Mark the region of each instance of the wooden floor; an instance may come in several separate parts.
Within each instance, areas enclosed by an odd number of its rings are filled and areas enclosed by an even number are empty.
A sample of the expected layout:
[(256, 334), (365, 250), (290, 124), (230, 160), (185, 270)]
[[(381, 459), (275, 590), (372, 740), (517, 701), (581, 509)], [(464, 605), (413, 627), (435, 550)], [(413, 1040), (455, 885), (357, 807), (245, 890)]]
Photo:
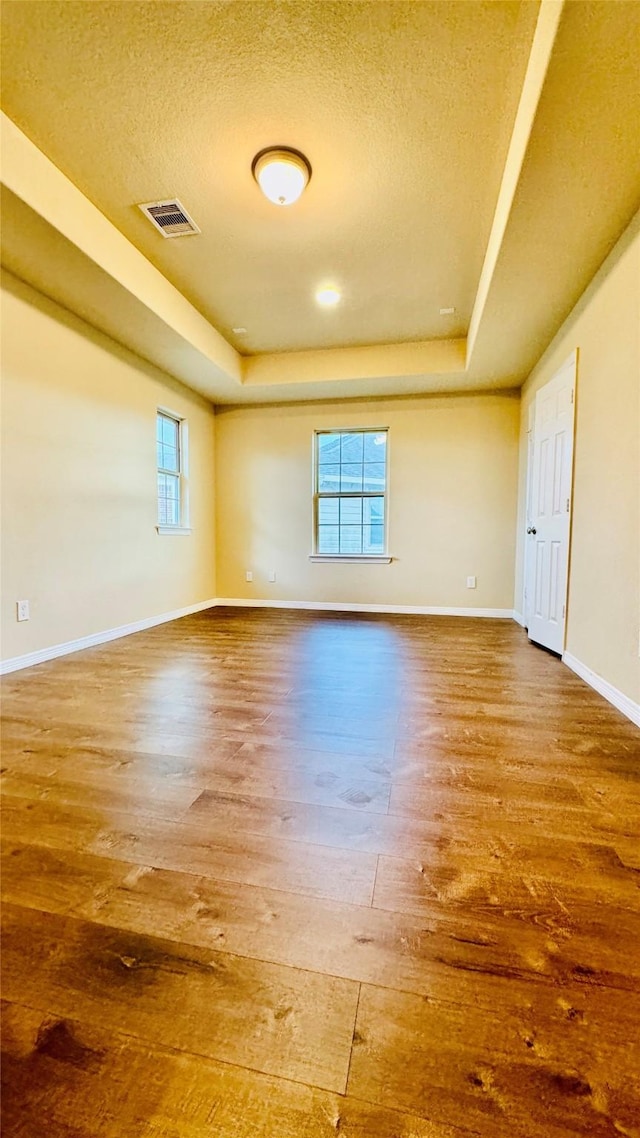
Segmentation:
[(414, 617), (372, 617), (218, 609), (17, 673), (3, 683), (4, 1138), (414, 1138), (621, 1138), (640, 1136), (640, 732), (553, 657), (528, 645), (522, 629), (507, 621)]

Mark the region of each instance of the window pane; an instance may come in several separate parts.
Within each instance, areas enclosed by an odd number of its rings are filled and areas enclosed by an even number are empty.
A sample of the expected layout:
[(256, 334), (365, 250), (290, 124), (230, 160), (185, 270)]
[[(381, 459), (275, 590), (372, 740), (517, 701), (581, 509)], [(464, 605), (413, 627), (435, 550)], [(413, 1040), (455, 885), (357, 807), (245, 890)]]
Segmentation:
[(376, 462), (378, 463), (386, 461), (386, 448), (387, 436), (386, 432), (367, 432), (364, 437), (364, 462)]
[(345, 553), (356, 554), (362, 552), (362, 526), (348, 526), (340, 526), (340, 553)]
[(356, 525), (360, 526), (362, 523), (362, 498), (344, 498), (340, 500), (340, 525)]
[(339, 526), (333, 526), (323, 525), (318, 527), (318, 553), (323, 554), (337, 554), (339, 551)]
[(363, 433), (346, 433), (342, 435), (341, 458), (342, 463), (361, 463), (363, 460)]
[(158, 522), (162, 525), (180, 525), (180, 496), (179, 477), (175, 475), (158, 473), (157, 477), (158, 483)]
[(179, 480), (177, 476), (171, 475), (164, 475), (166, 488), (165, 491), (165, 496), (170, 499), (179, 499)]
[(343, 464), (340, 469), (341, 470), (340, 489), (343, 492), (356, 492), (362, 490), (363, 473), (363, 469), (362, 465), (350, 464), (347, 465)]
[(178, 471), (178, 453), (176, 449), (164, 443), (161, 448), (162, 452), (162, 460), (160, 464), (164, 469)]
[(340, 459), (340, 434), (336, 433), (334, 434), (320, 434), (317, 436), (318, 454), (318, 464), (335, 463), (339, 463)]
[(364, 499), (364, 519), (365, 524), (383, 524), (384, 520), (384, 497), (376, 498)]
[(336, 464), (322, 466), (318, 468), (318, 492), (337, 492), (340, 488), (340, 466)]
[(363, 532), (363, 552), (373, 554), (382, 554), (384, 551), (384, 527), (380, 525), (365, 526)]
[(171, 525), (179, 525), (179, 502), (176, 498), (165, 499), (166, 514), (167, 520), (164, 524)]
[(326, 499), (319, 499), (318, 504), (318, 521), (319, 525), (337, 525), (339, 521), (339, 498), (328, 498)]
[[(355, 556), (362, 554), (385, 554), (385, 505), (387, 432), (383, 430), (375, 431), (346, 431), (317, 434), (317, 493), (337, 496), (317, 499), (317, 549), (319, 553)], [(376, 497), (363, 497), (364, 492)]]
[(177, 449), (178, 443), (178, 422), (166, 416), (162, 416), (162, 434), (163, 442)]
[[(158, 469), (157, 480), (158, 506), (158, 524), (163, 525), (180, 525), (181, 510), (180, 495), (179, 421), (159, 412), (156, 417), (157, 459)], [(176, 473), (164, 473), (171, 470)]]
[(363, 489), (370, 491), (384, 491), (385, 485), (385, 465), (381, 463), (365, 463), (364, 468), (364, 482)]
[(158, 523), (161, 525), (179, 525), (180, 521), (179, 501), (174, 498), (168, 498), (162, 497), (158, 499)]

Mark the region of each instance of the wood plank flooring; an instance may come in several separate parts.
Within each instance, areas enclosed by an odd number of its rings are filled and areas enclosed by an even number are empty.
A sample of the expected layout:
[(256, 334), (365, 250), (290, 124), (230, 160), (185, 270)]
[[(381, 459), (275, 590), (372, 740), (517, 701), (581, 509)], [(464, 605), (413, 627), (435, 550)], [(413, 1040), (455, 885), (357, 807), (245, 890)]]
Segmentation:
[(216, 609), (6, 677), (3, 683), (3, 1134), (10, 1138), (502, 1138), (640, 1138), (640, 732), (556, 659), (531, 647), (517, 625), (502, 621)]

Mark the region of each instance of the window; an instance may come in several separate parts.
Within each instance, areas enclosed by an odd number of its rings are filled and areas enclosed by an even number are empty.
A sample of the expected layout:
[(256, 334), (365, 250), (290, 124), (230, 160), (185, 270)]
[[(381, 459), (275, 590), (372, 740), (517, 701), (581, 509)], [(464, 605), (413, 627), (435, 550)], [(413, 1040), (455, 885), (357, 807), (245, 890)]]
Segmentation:
[(355, 557), (385, 557), (386, 547), (387, 429), (356, 431), (322, 431), (315, 434), (315, 551), (316, 555)]
[(184, 482), (186, 437), (186, 422), (164, 411), (158, 411), (156, 422), (158, 521), (158, 527), (162, 532), (165, 527), (179, 529), (186, 524), (186, 499)]

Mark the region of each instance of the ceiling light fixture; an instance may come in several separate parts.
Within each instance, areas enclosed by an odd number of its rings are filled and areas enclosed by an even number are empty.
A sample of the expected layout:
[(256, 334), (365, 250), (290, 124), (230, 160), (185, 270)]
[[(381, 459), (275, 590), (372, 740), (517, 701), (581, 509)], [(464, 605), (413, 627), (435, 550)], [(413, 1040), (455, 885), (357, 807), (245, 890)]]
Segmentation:
[(336, 305), (340, 301), (341, 297), (340, 291), (336, 288), (332, 286), (328, 286), (318, 290), (315, 295), (316, 301), (321, 305), (327, 307), (331, 307)]
[(311, 176), (311, 167), (305, 156), (298, 151), (287, 147), (270, 147), (259, 152), (255, 157), (252, 164), (252, 173), (263, 194), (273, 203), (280, 206), (292, 204), (301, 196)]

